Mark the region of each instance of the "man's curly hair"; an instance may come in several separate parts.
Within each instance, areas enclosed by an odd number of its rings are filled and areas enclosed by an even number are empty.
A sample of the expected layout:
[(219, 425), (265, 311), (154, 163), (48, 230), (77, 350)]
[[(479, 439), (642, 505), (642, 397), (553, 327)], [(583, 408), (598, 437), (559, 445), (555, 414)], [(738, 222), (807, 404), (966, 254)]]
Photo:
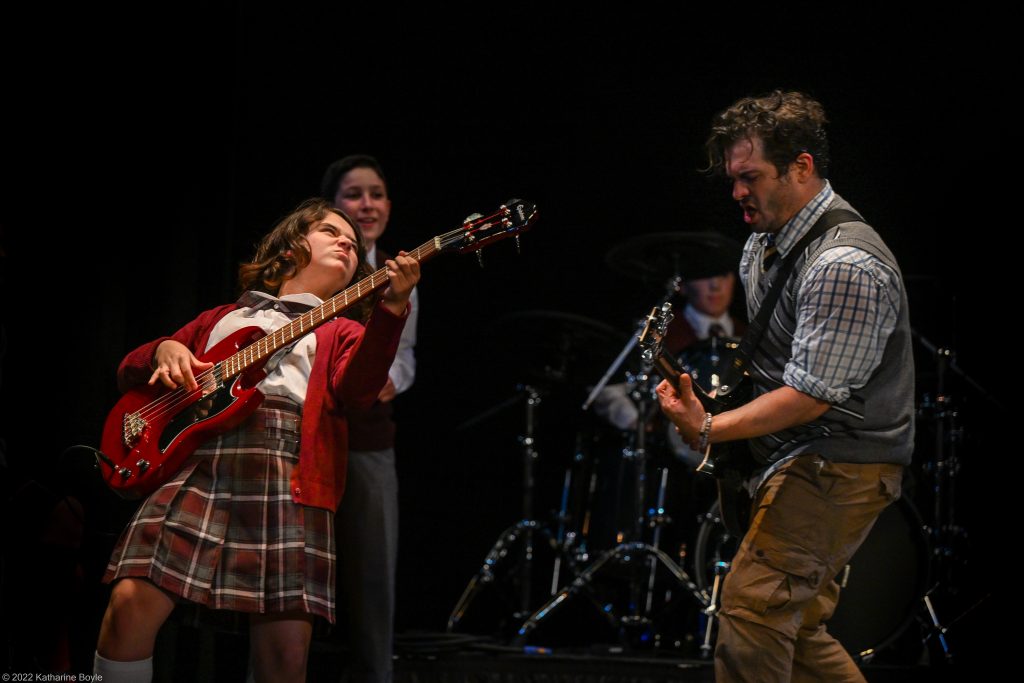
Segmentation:
[(766, 96), (743, 98), (716, 115), (712, 121), (711, 133), (705, 144), (709, 163), (705, 170), (716, 174), (725, 175), (725, 154), (737, 141), (757, 137), (763, 141), (765, 158), (775, 166), (781, 178), (787, 173), (790, 165), (800, 154), (806, 152), (814, 159), (814, 168), (821, 179), (828, 178), (829, 148), (825, 128), (827, 122), (824, 109), (819, 102), (800, 92), (776, 90)]

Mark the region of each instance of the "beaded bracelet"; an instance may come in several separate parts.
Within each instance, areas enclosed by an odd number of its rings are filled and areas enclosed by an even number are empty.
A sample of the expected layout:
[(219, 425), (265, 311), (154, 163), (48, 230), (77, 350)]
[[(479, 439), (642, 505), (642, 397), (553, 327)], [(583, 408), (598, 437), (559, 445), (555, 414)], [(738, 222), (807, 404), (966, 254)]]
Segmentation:
[(698, 451), (702, 453), (706, 451), (709, 445), (709, 439), (712, 423), (712, 414), (708, 412), (704, 415), (704, 420), (701, 428), (699, 432), (699, 442)]

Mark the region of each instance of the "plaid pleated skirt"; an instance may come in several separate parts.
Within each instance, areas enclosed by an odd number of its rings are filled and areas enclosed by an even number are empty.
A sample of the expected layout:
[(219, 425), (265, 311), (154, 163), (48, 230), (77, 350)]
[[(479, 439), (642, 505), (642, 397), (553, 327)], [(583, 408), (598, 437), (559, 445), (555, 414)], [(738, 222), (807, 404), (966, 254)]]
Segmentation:
[(295, 504), (291, 497), (289, 479), (298, 459), (301, 419), (298, 404), (278, 397), (267, 397), (256, 412), (237, 428), (209, 442), (192, 454), (174, 478), (145, 499), (116, 545), (103, 580), (108, 583), (124, 577), (145, 578), (171, 594), (212, 609), (254, 613), (274, 613), (295, 610), (319, 615), (334, 623), (336, 559), (333, 512)]

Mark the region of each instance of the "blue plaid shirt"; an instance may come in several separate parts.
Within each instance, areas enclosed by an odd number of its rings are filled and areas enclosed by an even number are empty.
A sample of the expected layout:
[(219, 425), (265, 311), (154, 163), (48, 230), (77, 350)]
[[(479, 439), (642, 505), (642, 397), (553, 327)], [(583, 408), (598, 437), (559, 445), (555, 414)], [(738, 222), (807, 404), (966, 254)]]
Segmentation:
[[(842, 403), (850, 396), (851, 390), (864, 386), (881, 361), (886, 342), (897, 324), (902, 285), (900, 279), (894, 271), (868, 252), (854, 247), (838, 247), (826, 251), (810, 266), (797, 294), (798, 314), (791, 352), (783, 377), (785, 384), (816, 398), (834, 404)], [(822, 190), (773, 236), (779, 257), (785, 257), (828, 208), (836, 195), (827, 180)], [(752, 269), (758, 269), (757, 286), (747, 288), (748, 315), (754, 317), (767, 290), (762, 267), (763, 253), (768, 241), (769, 233), (755, 233), (748, 239), (740, 265), (741, 282), (750, 283)]]

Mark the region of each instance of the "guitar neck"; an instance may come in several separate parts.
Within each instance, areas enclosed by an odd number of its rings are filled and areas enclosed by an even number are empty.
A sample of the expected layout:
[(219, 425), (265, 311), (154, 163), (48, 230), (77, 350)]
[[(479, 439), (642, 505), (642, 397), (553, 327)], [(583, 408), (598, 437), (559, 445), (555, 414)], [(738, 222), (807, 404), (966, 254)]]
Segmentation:
[[(668, 354), (658, 353), (653, 360), (655, 367), (661, 375), (671, 383), (679, 394), (680, 391), (679, 378), (681, 374), (688, 374), (687, 369), (674, 357)], [(706, 410), (715, 414), (722, 410), (722, 406), (719, 400), (711, 396), (694, 380), (690, 382), (692, 390)]]
[(680, 389), (679, 384), (679, 376), (686, 371), (675, 358), (669, 355), (659, 354), (654, 359), (654, 365), (663, 378), (667, 380), (673, 385), (678, 393)]
[[(378, 270), (287, 324), (255, 342), (243, 348), (223, 361), (221, 365), (222, 379), (230, 378), (253, 366), (259, 366), (275, 353), (351, 307), (388, 284), (387, 267)], [(409, 256), (422, 263), (441, 251), (441, 237), (435, 237), (409, 252)]]
[[(351, 307), (388, 283), (387, 268), (380, 269), (270, 334), (247, 346), (220, 363), (220, 381), (226, 380), (253, 366), (258, 367), (275, 353)], [(496, 241), (515, 235), (528, 228), (537, 215), (535, 204), (516, 198), (503, 204), (498, 210), (487, 216), (476, 215), (465, 220), (460, 228), (436, 236), (407, 254), (421, 263), (442, 251), (456, 249), (461, 253), (476, 251)]]

